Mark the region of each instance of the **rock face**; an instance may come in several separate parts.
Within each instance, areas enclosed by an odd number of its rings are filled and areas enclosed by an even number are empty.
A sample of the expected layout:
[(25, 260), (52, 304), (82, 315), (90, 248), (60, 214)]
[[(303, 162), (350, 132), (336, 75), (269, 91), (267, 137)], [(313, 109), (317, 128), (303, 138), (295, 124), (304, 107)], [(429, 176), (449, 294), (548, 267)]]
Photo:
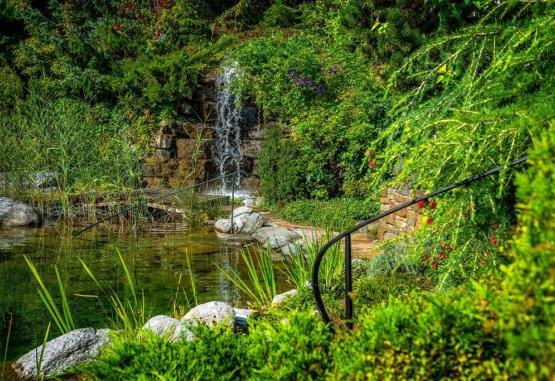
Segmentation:
[(262, 227), (257, 230), (253, 235), (254, 238), (262, 244), (265, 245), (269, 244), (273, 250), (285, 246), (290, 243), (301, 238), (297, 233), (289, 229), (281, 227)]
[(19, 227), (39, 224), (40, 218), (38, 214), (31, 206), (15, 200), (3, 197), (0, 197), (0, 227)]
[(205, 303), (190, 310), (184, 317), (184, 321), (191, 323), (199, 323), (204, 324), (210, 327), (213, 327), (219, 324), (226, 324), (232, 326), (235, 315), (234, 308), (225, 303), (217, 301)]
[[(61, 373), (79, 364), (84, 363), (89, 361), (99, 354), (101, 349), (110, 342), (109, 333), (109, 329), (103, 329), (86, 328), (75, 330), (61, 336), (46, 343), (40, 367), (41, 374), (48, 376)], [(34, 379), (37, 374), (37, 364), (40, 358), (42, 350), (42, 346), (30, 351), (13, 364), (13, 368), (21, 379)]]
[(144, 330), (150, 330), (160, 337), (167, 338), (170, 342), (175, 342), (183, 340), (192, 341), (194, 338), (194, 334), (187, 329), (183, 321), (164, 315), (158, 315), (148, 320), (146, 324), (143, 327)]
[(296, 295), (298, 292), (298, 290), (294, 289), (291, 290), (277, 295), (272, 299), (272, 306), (277, 306), (283, 303), (284, 301), (292, 296)]

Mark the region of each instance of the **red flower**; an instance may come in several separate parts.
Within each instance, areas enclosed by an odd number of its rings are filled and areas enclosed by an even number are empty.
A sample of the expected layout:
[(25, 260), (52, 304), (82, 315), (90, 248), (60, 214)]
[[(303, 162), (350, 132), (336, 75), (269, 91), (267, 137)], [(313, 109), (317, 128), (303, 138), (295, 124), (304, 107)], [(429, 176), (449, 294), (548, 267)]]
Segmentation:
[(489, 239), (491, 244), (495, 246), (496, 245), (498, 244), (498, 241), (496, 236), (492, 235)]
[(446, 256), (445, 251), (444, 253), (443, 251), (439, 253), (439, 257), (441, 260), (445, 260), (446, 258)]
[(499, 227), (500, 226), (496, 223), (495, 224), (494, 222), (493, 227), (496, 231)]
[(438, 264), (437, 259), (434, 259), (433, 263), (432, 264), (433, 269), (437, 271), (438, 267)]
[(431, 209), (434, 210), (437, 208), (437, 202), (434, 200), (432, 200), (431, 203)]
[(157, 29), (154, 34), (153, 40), (158, 41), (160, 39), (161, 35), (163, 32), (162, 30), (158, 29)]
[(426, 223), (428, 224), (426, 225), (431, 225), (433, 221), (430, 217), (428, 217)]
[(426, 206), (427, 201), (425, 198), (424, 200), (420, 200), (417, 205), (418, 205), (419, 210), (420, 209), (424, 208), (425, 204)]
[(442, 243), (442, 245), (443, 249), (447, 251), (451, 251), (453, 250), (453, 246), (452, 246), (448, 243)]
[(372, 160), (368, 162), (368, 167), (373, 168), (375, 168), (377, 166), (377, 162), (374, 160)]
[(121, 24), (119, 23), (114, 23), (113, 26), (114, 31), (118, 33), (121, 31)]

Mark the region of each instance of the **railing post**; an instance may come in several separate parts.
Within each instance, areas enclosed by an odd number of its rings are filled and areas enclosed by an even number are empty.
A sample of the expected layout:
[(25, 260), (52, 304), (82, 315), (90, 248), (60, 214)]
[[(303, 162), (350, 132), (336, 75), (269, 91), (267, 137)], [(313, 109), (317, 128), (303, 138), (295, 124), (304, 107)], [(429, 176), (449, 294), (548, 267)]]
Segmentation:
[[(232, 183), (231, 202), (231, 234), (234, 234), (234, 200), (235, 180), (235, 174), (233, 174), (232, 179)], [(225, 181), (224, 179), (224, 183), (225, 185)]]
[(351, 234), (347, 234), (345, 237), (345, 314), (347, 322), (347, 327), (351, 330), (353, 327), (353, 305), (351, 297), (352, 287), (352, 271), (351, 248)]

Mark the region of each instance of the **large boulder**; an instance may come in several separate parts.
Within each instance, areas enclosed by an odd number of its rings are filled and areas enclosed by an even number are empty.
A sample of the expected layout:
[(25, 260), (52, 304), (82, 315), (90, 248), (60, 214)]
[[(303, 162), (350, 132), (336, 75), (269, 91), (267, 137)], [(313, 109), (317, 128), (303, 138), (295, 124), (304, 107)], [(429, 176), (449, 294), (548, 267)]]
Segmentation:
[(258, 229), (263, 226), (264, 222), (262, 216), (258, 213), (253, 213), (251, 208), (243, 206), (238, 208), (233, 211), (233, 230), (232, 227), (231, 219), (221, 219), (215, 222), (214, 228), (217, 232), (227, 234), (253, 234)]
[(245, 206), (240, 206), (242, 207), (235, 208), (233, 211), (233, 216), (236, 217), (246, 214), (248, 214), (252, 213), (252, 208)]
[(289, 229), (281, 227), (260, 227), (252, 236), (263, 245), (270, 245), (272, 249), (280, 248), (287, 245), (292, 242), (301, 238), (297, 233)]
[(62, 373), (79, 364), (85, 363), (90, 361), (99, 354), (102, 348), (111, 342), (108, 329), (83, 328), (72, 331), (57, 338), (47, 342), (44, 349), (40, 346), (32, 350), (15, 362), (12, 366), (14, 370), (20, 378), (27, 380), (34, 379), (37, 375), (37, 365), (42, 355), (42, 362), (40, 362), (40, 375), (49, 376)]
[(234, 219), (234, 225), (237, 220), (237, 227), (236, 232), (243, 234), (252, 234), (258, 229), (262, 227), (264, 223), (264, 219), (262, 217), (259, 213), (252, 213), (248, 214), (244, 214), (240, 215)]
[(200, 323), (208, 326), (213, 327), (219, 324), (225, 324), (233, 327), (233, 325), (235, 314), (234, 308), (226, 303), (217, 301), (213, 301), (199, 305), (188, 312), (184, 317), (185, 321), (193, 324)]
[(187, 329), (183, 321), (164, 315), (160, 315), (150, 318), (143, 327), (144, 330), (150, 330), (160, 337), (168, 339), (168, 341), (175, 342), (183, 340), (191, 341), (194, 339), (194, 335), (191, 331)]
[(8, 198), (0, 197), (0, 227), (19, 227), (39, 224), (40, 218), (34, 208), (24, 203)]

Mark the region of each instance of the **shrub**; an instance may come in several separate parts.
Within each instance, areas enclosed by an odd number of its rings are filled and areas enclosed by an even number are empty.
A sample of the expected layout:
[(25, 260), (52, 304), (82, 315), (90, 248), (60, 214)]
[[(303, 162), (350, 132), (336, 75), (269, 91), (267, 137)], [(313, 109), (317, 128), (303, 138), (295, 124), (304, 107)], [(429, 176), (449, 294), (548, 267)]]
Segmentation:
[(342, 230), (353, 225), (359, 221), (370, 217), (378, 212), (378, 207), (375, 202), (345, 198), (322, 201), (320, 200), (300, 200), (289, 203), (280, 211), (281, 215), (286, 219), (292, 222), (328, 228), (329, 229)]
[(199, 327), (194, 330), (197, 339), (193, 342), (171, 343), (154, 335), (147, 335), (143, 340), (124, 338), (116, 339), (113, 346), (108, 350), (100, 360), (83, 369), (84, 373), (98, 380), (147, 380), (157, 378), (166, 378), (180, 380), (232, 380), (245, 377), (249, 370), (245, 348), (248, 336), (236, 335), (223, 328), (212, 330), (205, 328)]
[(0, 66), (0, 77), (2, 80), (0, 83), (0, 111), (3, 115), (7, 115), (13, 108), (17, 102), (17, 100), (23, 96), (23, 83), (15, 71), (11, 68), (7, 66)]
[(298, 151), (295, 143), (289, 139), (280, 139), (278, 128), (268, 130), (266, 139), (263, 143), (260, 155), (260, 184), (261, 190), (265, 197), (266, 201), (272, 204), (279, 204), (296, 199), (304, 195), (304, 184), (302, 180), (302, 169), (300, 161), (298, 159)]
[(334, 377), (341, 379), (345, 378), (358, 380), (367, 379), (391, 379), (395, 378), (408, 379), (490, 379), (500, 374), (499, 363), (503, 356), (503, 342), (495, 325), (496, 317), (480, 295), (483, 290), (469, 290), (465, 292), (458, 291), (442, 295), (412, 296), (377, 309), (362, 318), (360, 329), (338, 344), (333, 353), (335, 362)]

